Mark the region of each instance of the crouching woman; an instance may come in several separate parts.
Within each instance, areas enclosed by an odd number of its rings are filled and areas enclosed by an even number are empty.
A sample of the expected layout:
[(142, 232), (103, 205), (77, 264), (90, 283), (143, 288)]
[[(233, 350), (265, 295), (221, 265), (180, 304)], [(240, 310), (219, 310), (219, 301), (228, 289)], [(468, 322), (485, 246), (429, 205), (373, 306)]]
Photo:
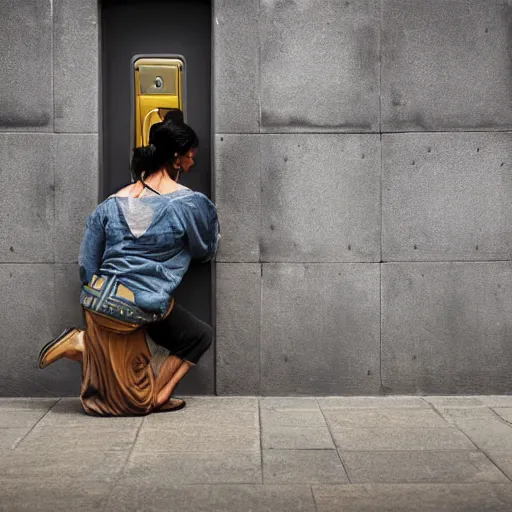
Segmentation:
[(86, 329), (68, 329), (41, 349), (38, 365), (42, 368), (63, 357), (82, 362), (81, 402), (86, 413), (101, 415), (139, 415), (183, 408), (186, 402), (171, 396), (176, 385), (211, 345), (213, 337), (212, 328), (198, 319), (174, 301), (173, 295), (193, 259), (206, 262), (214, 258), (219, 238), (219, 226), (215, 207), (207, 197), (178, 184), (179, 173), (191, 171), (199, 138), (184, 121), (181, 111), (173, 110), (151, 130), (149, 145), (134, 150), (132, 169), (136, 181), (101, 203), (89, 217), (81, 247), (79, 260), (82, 283), (81, 303), (85, 313)]

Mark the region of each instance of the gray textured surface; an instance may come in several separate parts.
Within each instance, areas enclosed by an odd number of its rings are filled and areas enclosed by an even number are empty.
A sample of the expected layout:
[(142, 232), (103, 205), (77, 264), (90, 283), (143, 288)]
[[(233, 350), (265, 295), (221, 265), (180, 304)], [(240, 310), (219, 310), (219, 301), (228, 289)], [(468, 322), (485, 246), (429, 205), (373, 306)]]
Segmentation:
[(217, 393), (222, 394), (250, 394), (257, 395), (260, 391), (260, 329), (261, 307), (261, 264), (217, 263), (217, 285), (216, 294), (217, 322), (216, 326), (217, 346)]
[(55, 137), (49, 134), (0, 134), (0, 174), (3, 180), (3, 196), (0, 206), (0, 262), (54, 262), (54, 182), (52, 145)]
[(259, 92), (259, 49), (258, 26), (258, 10), (259, 0), (252, 0), (241, 2), (237, 0), (215, 0), (213, 15), (213, 51), (215, 92), (213, 97), (214, 107), (214, 132), (219, 133), (259, 133), (260, 115)]
[(378, 135), (291, 134), (285, 135), (262, 136), (262, 232), (261, 255), (262, 261), (327, 262), (354, 261), (380, 261), (380, 151)]
[(54, 31), (53, 50), (54, 65), (53, 70), (55, 128), (55, 132), (98, 132), (98, 92), (99, 88), (98, 35), (98, 2), (94, 0), (54, 0), (53, 5), (54, 22), (53, 27)]
[[(3, 356), (0, 362), (0, 396), (50, 396), (77, 395), (80, 387), (80, 365), (64, 359), (41, 371), (37, 366), (38, 353), (42, 346), (59, 333), (62, 325), (69, 325), (70, 318), (62, 318), (63, 311), (71, 311), (69, 302), (71, 297), (63, 287), (58, 290), (64, 295), (56, 300), (54, 294), (56, 292), (55, 283), (62, 283), (61, 267), (49, 264), (2, 264), (0, 268), (0, 281), (2, 285), (2, 293), (0, 299), (0, 320), (3, 326), (0, 336), (0, 345), (3, 351)], [(69, 305), (61, 308), (59, 304)]]
[(216, 192), (215, 196), (221, 229), (221, 238), (217, 255), (217, 261), (252, 262), (259, 262), (260, 248), (261, 214), (260, 167), (261, 135), (216, 135), (215, 139), (216, 157), (215, 182)]
[(382, 143), (383, 175), (382, 183), (383, 207), (383, 261), (424, 260), (509, 260), (512, 256), (512, 229), (510, 221), (512, 214), (512, 133), (445, 133), (441, 134), (404, 134), (384, 135)]
[(272, 426), (270, 427), (264, 426), (261, 433), (262, 439), (262, 449), (269, 449), (304, 450), (304, 449), (319, 450), (331, 450), (335, 448), (331, 435), (326, 426), (318, 427), (296, 426)]
[(287, 484), (298, 483), (308, 484), (315, 483), (349, 483), (344, 469), (336, 450), (324, 450), (263, 450), (263, 482), (266, 484), (287, 483)]
[(57, 232), (55, 239), (55, 258), (57, 262), (77, 262), (80, 244), (85, 230), (85, 224), (88, 216), (94, 209), (98, 202), (98, 179), (97, 175), (98, 159), (98, 134), (62, 134), (54, 137), (55, 201), (55, 221)]
[(170, 504), (177, 503), (176, 510), (180, 512), (238, 512), (246, 510), (252, 512), (268, 512), (272, 511), (287, 512), (316, 512), (312, 494), (307, 486), (299, 485), (242, 485), (238, 484), (222, 485), (200, 485), (176, 487), (164, 486), (155, 488), (155, 483), (151, 482), (145, 489), (140, 486), (134, 487), (133, 483), (121, 481), (108, 501), (107, 507), (108, 511), (119, 512), (146, 510), (148, 503), (152, 503), (155, 511), (162, 510), (169, 510)]
[(108, 483), (96, 482), (92, 486), (90, 482), (77, 479), (77, 481), (67, 481), (51, 480), (39, 477), (21, 478), (17, 480), (0, 480), (2, 502), (0, 508), (1, 512), (31, 512), (35, 511), (48, 512), (95, 512), (103, 512), (104, 504), (109, 495), (112, 485)]
[(324, 412), (327, 423), (332, 428), (375, 428), (379, 427), (383, 428), (396, 427), (405, 428), (440, 427), (449, 427), (444, 419), (434, 411), (430, 409), (418, 408), (387, 408), (381, 405), (381, 407), (369, 409), (362, 408), (348, 409), (328, 409), (324, 408)]
[(341, 452), (341, 457), (346, 467), (351, 483), (444, 483), (485, 482), (505, 483), (510, 482), (501, 471), (482, 453), (474, 451), (396, 451), (392, 452)]
[(479, 449), (486, 452), (499, 451), (505, 451), (512, 452), (512, 426), (504, 421), (500, 418), (481, 417), (474, 419), (461, 419), (457, 420), (457, 427), (467, 435), (475, 444)]
[(228, 453), (253, 451), (258, 449), (260, 444), (258, 428), (239, 428), (233, 429), (228, 426), (217, 427), (213, 424), (207, 427), (203, 425), (190, 425), (186, 424), (171, 430), (166, 430), (142, 427), (135, 445), (135, 452), (145, 451), (204, 452), (224, 452)]
[(158, 452), (145, 451), (133, 453), (125, 469), (126, 483), (135, 488), (144, 483), (154, 486), (156, 482), (165, 483), (169, 485), (235, 483), (255, 484), (261, 482), (261, 454), (257, 451), (231, 452), (196, 452), (184, 451), (180, 452), (164, 451)]
[(262, 288), (261, 359), (261, 391), (263, 395), (282, 394), (342, 394), (377, 393), (379, 389), (380, 328), (379, 323), (379, 265), (356, 264), (264, 264)]
[(508, 393), (511, 387), (510, 366), (512, 362), (512, 353), (509, 342), (512, 326), (509, 313), (512, 307), (512, 264), (508, 262), (471, 262), (467, 263), (395, 263), (382, 265), (382, 379), (385, 390), (390, 393)]
[[(0, 441), (0, 511), (104, 510), (135, 511), (146, 510), (238, 512), (248, 510), (256, 512), (337, 512), (343, 510), (362, 512), (510, 512), (512, 504), (512, 485), (507, 476), (512, 475), (512, 458), (508, 438), (496, 425), (511, 428), (494, 414), (494, 420), (481, 417), (478, 447), (465, 436), (458, 425), (429, 428), (359, 426), (353, 429), (329, 429), (337, 441), (352, 442), (352, 449), (363, 445), (361, 451), (334, 450), (326, 425), (301, 426), (269, 424), (269, 416), (281, 421), (287, 416), (295, 421), (298, 413), (326, 415), (331, 412), (369, 414), (382, 419), (382, 424), (403, 424), (404, 417), (427, 412), (438, 415), (443, 425), (448, 425), (444, 404), (460, 411), (472, 411), (476, 417), (484, 410), (489, 411), (505, 397), (477, 396), (462, 398), (432, 397), (416, 398), (422, 405), (412, 404), (412, 397), (360, 397), (351, 400), (327, 397), (187, 397), (187, 407), (177, 412), (136, 418), (103, 418), (86, 416), (78, 410), (78, 399), (45, 400), (37, 399), (0, 399), (1, 436)], [(249, 424), (257, 441), (253, 450), (233, 451), (227, 446), (233, 433), (246, 433)], [(139, 438), (149, 431), (159, 438), (159, 443), (143, 446)], [(42, 418), (30, 421), (30, 427), (18, 428), (21, 414)], [(195, 446), (187, 446), (187, 435), (195, 440)], [(479, 446), (492, 446), (493, 450), (484, 453)], [(342, 406), (344, 402), (353, 402), (355, 407)], [(439, 404), (439, 413), (433, 409), (433, 403)], [(262, 413), (260, 427), (258, 412)]]
[(380, 2), (373, 0), (361, 0), (357, 2), (342, 2), (335, 0), (312, 0), (307, 3), (277, 0), (268, 0), (260, 3), (261, 79), (261, 108), (262, 130), (267, 131), (378, 131), (380, 118), (379, 105), (379, 42)]
[(448, 2), (441, 0), (418, 1), (414, 0), (383, 0), (382, 81), (382, 127), (384, 131), (439, 130), (491, 130), (510, 129), (512, 125), (512, 97), (511, 93), (512, 71), (509, 55), (511, 41), (510, 28), (512, 20), (512, 7), (509, 2), (478, 0), (457, 0)]
[(366, 428), (330, 429), (337, 447), (342, 451), (379, 451), (398, 450), (402, 451), (445, 450), (474, 450), (474, 445), (465, 435), (455, 428), (386, 428), (377, 427), (373, 428)]
[(480, 512), (484, 511), (495, 512), (509, 512), (512, 506), (512, 488), (506, 484), (474, 483), (470, 484), (391, 484), (341, 485), (316, 485), (312, 486), (317, 512), (376, 512)]
[[(60, 333), (67, 327), (72, 326), (80, 328), (85, 328), (85, 318), (80, 303), (81, 283), (79, 277), (79, 268), (78, 264), (56, 264), (54, 267), (55, 280), (54, 301), (55, 312), (54, 325), (52, 335), (56, 336)], [(78, 365), (74, 365), (77, 369), (76, 376), (79, 381), (81, 371)]]
[(2, 50), (0, 61), (2, 92), (0, 103), (0, 130), (36, 130), (53, 131), (52, 54), (52, 0), (3, 0), (2, 5), (2, 29), (0, 33), (0, 46)]

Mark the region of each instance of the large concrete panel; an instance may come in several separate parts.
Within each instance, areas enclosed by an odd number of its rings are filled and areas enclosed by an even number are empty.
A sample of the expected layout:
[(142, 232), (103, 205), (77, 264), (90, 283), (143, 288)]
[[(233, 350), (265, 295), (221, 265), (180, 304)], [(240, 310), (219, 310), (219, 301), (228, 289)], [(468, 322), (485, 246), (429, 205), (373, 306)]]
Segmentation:
[[(62, 284), (66, 272), (62, 267), (46, 264), (2, 264), (0, 268), (0, 283), (2, 283), (2, 295), (0, 299), (0, 320), (3, 327), (0, 336), (0, 345), (3, 356), (0, 362), (0, 396), (59, 396), (78, 395), (80, 387), (81, 369), (79, 364), (66, 360), (59, 361), (42, 371), (36, 366), (40, 348), (60, 332), (63, 326), (73, 325), (79, 316), (62, 318), (65, 311), (69, 311), (72, 307), (66, 301), (71, 299)], [(77, 305), (77, 297), (72, 299)]]
[(0, 102), (0, 129), (15, 130), (19, 129), (53, 131), (52, 59), (52, 0), (3, 0), (2, 5), (0, 40), (1, 53), (0, 60), (2, 91)]
[(2, 176), (3, 192), (0, 206), (0, 262), (52, 262), (54, 258), (54, 176), (52, 162), (52, 144), (55, 136), (48, 134), (23, 134), (0, 134), (0, 176)]
[(216, 366), (216, 389), (218, 394), (239, 394), (258, 395), (260, 391), (260, 334), (261, 300), (261, 264), (251, 264), (217, 263), (217, 292), (216, 306), (217, 310), (216, 335), (217, 343)]
[(467, 393), (510, 393), (512, 382), (510, 369), (512, 362), (512, 322), (510, 315), (512, 304), (512, 262), (462, 263), (404, 263), (384, 264), (382, 268), (382, 379), (384, 390), (390, 393)]
[(214, 0), (214, 27), (213, 31), (214, 73), (214, 112), (215, 132), (222, 133), (259, 132), (260, 118), (259, 89), (259, 54), (258, 21), (259, 0)]
[(379, 261), (381, 220), (380, 205), (380, 144), (378, 135), (348, 135), (326, 134), (316, 135), (291, 134), (285, 135), (262, 135), (262, 203), (262, 232), (261, 261), (327, 262), (358, 261)]
[(85, 230), (85, 224), (88, 216), (95, 208), (98, 198), (98, 138), (96, 134), (63, 134), (54, 137), (55, 203), (55, 222), (56, 228), (55, 251), (55, 261), (60, 262), (77, 262), (80, 244)]
[(54, 42), (53, 47), (54, 65), (55, 131), (60, 132), (98, 132), (98, 96), (99, 92), (98, 77), (98, 0), (53, 0), (54, 24)]
[(275, 132), (290, 131), (324, 131), (359, 132), (378, 131), (380, 119), (379, 103), (380, 1), (376, 0), (343, 1), (333, 0), (311, 0), (306, 3), (286, 0), (262, 0), (261, 4), (260, 21), (261, 61), (260, 65), (261, 83), (261, 106), (262, 130)]
[(19, 265), (1, 264), (0, 269), (0, 281), (2, 285), (2, 292), (0, 296), (0, 323), (2, 327), (0, 334), (0, 346), (2, 350), (2, 357), (0, 361), (0, 396), (28, 396), (45, 394), (44, 376), (36, 367), (38, 351), (44, 341), (50, 339), (52, 334), (53, 314), (53, 288), (54, 282), (52, 265)]
[(307, 394), (375, 394), (379, 392), (380, 379), (379, 374), (380, 352), (379, 288), (380, 274), (378, 264), (264, 264), (262, 288), (261, 357), (261, 389), (263, 395)]
[(512, 16), (512, 5), (505, 1), (473, 0), (428, 0), (383, 0), (382, 81), (382, 131), (445, 130), (491, 130), (510, 129), (512, 125), (512, 65), (510, 59)]
[(260, 147), (261, 137), (257, 135), (217, 135), (215, 140), (216, 144), (216, 166), (215, 170), (216, 202), (221, 228), (221, 238), (217, 255), (217, 261), (233, 261), (237, 262), (254, 261), (259, 261), (260, 230), (261, 224), (260, 163)]
[(507, 260), (512, 258), (512, 157), (512, 133), (445, 133), (441, 134), (396, 134), (383, 136), (383, 175), (382, 184), (383, 222), (383, 260)]

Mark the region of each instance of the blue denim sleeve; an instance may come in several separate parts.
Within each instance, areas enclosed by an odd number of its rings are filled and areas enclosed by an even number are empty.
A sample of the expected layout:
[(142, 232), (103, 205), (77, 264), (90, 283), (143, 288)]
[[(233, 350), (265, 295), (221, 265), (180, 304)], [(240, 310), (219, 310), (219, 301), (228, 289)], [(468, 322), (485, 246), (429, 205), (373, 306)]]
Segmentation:
[(216, 209), (212, 202), (205, 196), (199, 193), (195, 193), (184, 203), (184, 216), (185, 228), (188, 240), (189, 248), (192, 258), (205, 262), (209, 261), (215, 256), (218, 245), (220, 228)]
[(86, 224), (86, 230), (80, 246), (79, 262), (80, 272), (80, 279), (84, 284), (89, 282), (94, 274), (97, 273), (101, 265), (105, 246), (105, 230), (97, 208), (89, 217)]

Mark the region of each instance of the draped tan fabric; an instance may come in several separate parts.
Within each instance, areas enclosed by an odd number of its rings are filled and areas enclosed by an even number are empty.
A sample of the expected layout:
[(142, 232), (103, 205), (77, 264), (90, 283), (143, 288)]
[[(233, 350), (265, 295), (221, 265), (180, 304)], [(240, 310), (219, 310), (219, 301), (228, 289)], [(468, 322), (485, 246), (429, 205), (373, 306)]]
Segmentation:
[(138, 325), (123, 322), (86, 310), (85, 314), (87, 327), (85, 332), (81, 394), (82, 405), (86, 413), (91, 414), (120, 416), (125, 415), (147, 415), (153, 409), (155, 401), (155, 377), (150, 364), (151, 355), (146, 340), (146, 329)]

